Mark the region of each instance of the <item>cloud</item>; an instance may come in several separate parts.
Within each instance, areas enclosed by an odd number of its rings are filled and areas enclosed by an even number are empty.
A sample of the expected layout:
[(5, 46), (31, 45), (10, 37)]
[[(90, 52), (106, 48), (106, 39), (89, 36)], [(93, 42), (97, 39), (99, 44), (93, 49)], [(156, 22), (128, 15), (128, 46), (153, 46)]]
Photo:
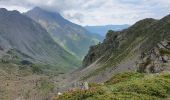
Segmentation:
[(73, 22), (83, 25), (94, 25), (115, 24), (132, 24), (141, 19), (149, 17), (156, 18), (160, 18), (170, 13), (170, 0), (106, 0), (56, 0), (8, 0), (0, 0), (0, 7), (4, 7), (10, 9), (10, 10), (15, 9), (20, 10), (18, 11), (24, 12), (36, 6), (38, 6), (51, 11), (61, 13), (65, 18), (70, 20)]

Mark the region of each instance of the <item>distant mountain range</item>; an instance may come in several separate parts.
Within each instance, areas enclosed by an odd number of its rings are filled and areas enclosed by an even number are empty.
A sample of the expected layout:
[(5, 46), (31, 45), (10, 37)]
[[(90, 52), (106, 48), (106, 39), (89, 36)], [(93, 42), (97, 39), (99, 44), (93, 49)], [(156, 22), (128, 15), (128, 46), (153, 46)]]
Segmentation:
[(78, 57), (81, 60), (88, 51), (90, 45), (93, 45), (97, 43), (103, 39), (100, 35), (89, 33), (86, 29), (79, 25), (73, 23), (69, 21), (64, 18), (58, 13), (51, 12), (40, 8), (38, 7), (35, 8), (31, 10), (24, 14), (31, 18), (35, 21), (43, 26), (50, 34), (55, 41), (67, 51)]
[(95, 33), (101, 35), (101, 36), (105, 36), (106, 34), (109, 30), (120, 31), (129, 27), (131, 25), (125, 24), (121, 25), (111, 25), (97, 26), (85, 26), (84, 28), (91, 32), (91, 33)]

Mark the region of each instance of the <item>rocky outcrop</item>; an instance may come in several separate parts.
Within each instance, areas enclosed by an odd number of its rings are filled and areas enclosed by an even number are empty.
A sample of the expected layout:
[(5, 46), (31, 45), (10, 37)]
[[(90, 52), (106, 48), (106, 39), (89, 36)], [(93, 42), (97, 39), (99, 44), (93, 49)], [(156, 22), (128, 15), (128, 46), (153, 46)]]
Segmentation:
[(138, 61), (137, 66), (139, 72), (155, 73), (156, 73), (166, 70), (170, 69), (170, 41), (166, 40), (163, 41), (157, 44), (157, 46), (155, 47), (147, 53), (145, 53), (141, 54), (140, 60)]
[(119, 45), (118, 33), (110, 30), (109, 32), (108, 30), (108, 32), (105, 39), (104, 39), (103, 43), (99, 43), (98, 45), (91, 46), (89, 51), (87, 55), (85, 57), (83, 61), (83, 67), (85, 67), (89, 65), (95, 61), (103, 55), (109, 55), (112, 50), (113, 52), (113, 49), (117, 48)]

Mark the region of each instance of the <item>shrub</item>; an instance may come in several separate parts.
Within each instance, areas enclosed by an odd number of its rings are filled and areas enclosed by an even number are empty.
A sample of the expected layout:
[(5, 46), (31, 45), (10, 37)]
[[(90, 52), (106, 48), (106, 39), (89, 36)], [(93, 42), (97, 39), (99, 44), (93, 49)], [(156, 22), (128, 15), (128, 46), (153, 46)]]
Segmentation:
[(88, 98), (88, 100), (157, 100), (158, 98), (152, 96), (141, 94), (139, 94), (131, 92), (113, 92), (115, 93), (111, 93), (102, 95), (98, 95), (91, 98)]
[(39, 74), (43, 72), (40, 67), (41, 66), (35, 65), (33, 65), (31, 66), (33, 73)]
[(48, 81), (49, 80), (44, 79), (42, 81), (41, 79), (40, 85), (38, 85), (37, 89), (42, 92), (42, 93), (47, 94), (52, 91), (53, 91), (54, 87), (54, 84), (53, 83)]
[(161, 55), (165, 55), (166, 54), (170, 55), (170, 50), (166, 49), (160, 49), (159, 51)]
[[(90, 97), (92, 97), (96, 95), (100, 95), (105, 93), (104, 92), (101, 88), (91, 88), (88, 90), (84, 90), (78, 89), (70, 91), (69, 91), (65, 93), (61, 96), (62, 100), (84, 100)], [(56, 100), (59, 100), (59, 96), (57, 96)]]
[(119, 73), (113, 76), (110, 80), (106, 81), (106, 84), (115, 84), (121, 82), (128, 81), (133, 79), (140, 78), (144, 77), (144, 74), (139, 73), (135, 72), (125, 72), (123, 73)]
[[(114, 76), (104, 84), (103, 85), (99, 85), (94, 83), (90, 84), (90, 87), (92, 87), (88, 90), (83, 90), (77, 89), (73, 91), (66, 92), (61, 96), (62, 98), (62, 100), (157, 100), (168, 99), (170, 96), (170, 73), (166, 72), (167, 73), (164, 72), (160, 74), (149, 74), (151, 75), (134, 72), (124, 72), (126, 73), (121, 73), (117, 74)], [(59, 97), (57, 96), (56, 100), (59, 100)]]
[(102, 86), (102, 84), (96, 83), (89, 83), (89, 87), (95, 87)]
[(128, 92), (132, 92), (140, 94), (144, 94), (157, 97), (162, 98), (163, 98), (167, 97), (169, 92), (170, 92), (170, 80), (165, 79), (161, 78), (154, 78), (152, 79), (143, 79), (130, 82), (124, 83), (125, 84), (120, 84), (117, 86), (112, 88), (113, 90), (111, 91), (116, 92), (114, 91), (119, 92), (123, 91)]

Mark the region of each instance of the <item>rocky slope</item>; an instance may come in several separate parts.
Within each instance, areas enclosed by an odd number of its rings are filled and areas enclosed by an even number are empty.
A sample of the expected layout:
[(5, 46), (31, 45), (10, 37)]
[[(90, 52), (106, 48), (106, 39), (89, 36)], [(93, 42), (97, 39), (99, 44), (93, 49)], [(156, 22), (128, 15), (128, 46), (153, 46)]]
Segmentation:
[[(137, 70), (137, 64), (139, 58), (140, 60), (141, 55), (148, 52), (157, 46), (157, 44), (164, 40), (169, 41), (170, 37), (170, 15), (167, 16), (159, 20), (157, 20), (150, 18), (145, 19), (140, 21), (136, 23), (132, 26), (125, 30), (116, 32), (112, 31), (109, 31), (106, 36), (106, 39), (101, 43), (97, 45), (91, 46), (89, 52), (85, 57), (83, 61), (83, 67), (84, 68), (79, 71), (75, 72), (73, 76), (75, 75), (79, 76), (80, 73), (80, 75), (79, 79), (88, 81), (93, 82), (103, 82), (110, 78), (113, 74), (130, 70)], [(156, 67), (155, 68), (155, 72), (157, 72), (156, 69), (160, 70), (162, 70)]]
[(137, 68), (139, 69), (136, 69), (140, 72), (154, 73), (158, 73), (165, 70), (170, 70), (170, 41), (165, 40), (161, 42), (157, 44), (158, 45), (149, 51), (149, 52), (141, 54), (141, 56), (138, 62), (137, 63)]
[(54, 40), (69, 52), (70, 52), (75, 55), (81, 59), (85, 56), (84, 55), (88, 52), (88, 47), (97, 43), (102, 40), (102, 37), (98, 36), (100, 35), (95, 35), (90, 33), (82, 27), (67, 20), (62, 17), (59, 13), (55, 13), (48, 11), (45, 10), (38, 7), (35, 8), (27, 12), (26, 15), (33, 19), (34, 20), (39, 23), (50, 33)]
[(75, 57), (60, 47), (51, 37), (48, 32), (37, 23), (31, 19), (26, 16), (21, 14), (17, 11), (7, 11), (7, 10), (3, 8), (1, 9), (0, 10), (0, 46), (0, 50), (1, 58), (6, 60), (13, 59), (27, 60), (34, 63), (42, 63), (50, 66), (51, 65), (55, 66), (56, 69), (63, 70), (76, 68), (78, 65), (78, 59), (77, 61)]

